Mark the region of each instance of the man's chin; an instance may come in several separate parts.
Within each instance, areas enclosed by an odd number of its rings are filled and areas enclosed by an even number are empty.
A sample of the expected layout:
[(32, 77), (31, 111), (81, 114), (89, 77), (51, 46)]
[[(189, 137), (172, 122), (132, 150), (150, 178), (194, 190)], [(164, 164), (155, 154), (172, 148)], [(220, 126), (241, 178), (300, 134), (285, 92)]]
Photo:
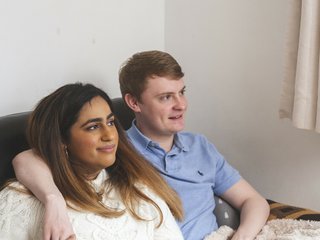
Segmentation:
[(183, 130), (184, 130), (184, 126), (178, 126), (180, 127), (176, 127), (172, 129), (172, 133), (176, 134), (177, 133)]

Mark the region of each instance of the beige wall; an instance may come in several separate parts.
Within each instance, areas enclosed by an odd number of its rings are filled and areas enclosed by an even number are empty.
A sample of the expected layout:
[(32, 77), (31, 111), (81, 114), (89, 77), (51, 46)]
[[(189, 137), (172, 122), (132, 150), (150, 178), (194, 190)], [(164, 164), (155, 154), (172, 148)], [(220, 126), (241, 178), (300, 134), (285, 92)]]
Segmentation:
[(120, 64), (128, 57), (135, 52), (150, 49), (164, 49), (164, 0), (151, 1), (147, 0), (113, 0), (109, 1), (95, 0), (13, 0), (0, 1), (0, 79), (1, 83), (0, 92), (1, 99), (0, 108), (0, 116), (21, 111), (31, 110), (38, 100), (61, 85), (68, 82), (83, 81), (89, 81), (103, 88), (112, 96), (120, 96), (117, 77)]
[(290, 0), (263, 0), (259, 1), (247, 0), (202, 0), (198, 1), (188, 0), (166, 0), (165, 48), (178, 58), (183, 67), (186, 74), (187, 92), (190, 104), (187, 118), (189, 130), (203, 133), (215, 144), (228, 161), (234, 165), (248, 181), (266, 197), (279, 201), (320, 210), (320, 192), (318, 188), (320, 181), (319, 173), (320, 165), (320, 134), (294, 129), (288, 121), (279, 120), (278, 115), (279, 98), (283, 69), (282, 57), (284, 44), (284, 37), (287, 6)]
[(282, 55), (284, 40), (285, 17), (288, 0), (198, 0), (169, 0), (165, 1), (153, 0), (87, 1), (37, 0), (25, 1), (0, 1), (0, 73), (1, 89), (0, 116), (14, 112), (30, 110), (39, 99), (63, 83), (84, 80), (92, 82), (102, 87), (109, 92), (111, 96), (120, 96), (117, 80), (117, 72), (121, 63), (134, 52), (149, 49), (165, 49), (171, 52), (182, 64), (186, 73), (187, 92), (190, 102), (188, 117), (188, 129), (194, 131), (203, 133), (214, 142), (227, 159), (265, 196), (272, 199), (320, 210), (319, 174), (320, 164), (320, 134), (295, 129), (286, 121), (280, 121), (277, 114), (282, 73)]

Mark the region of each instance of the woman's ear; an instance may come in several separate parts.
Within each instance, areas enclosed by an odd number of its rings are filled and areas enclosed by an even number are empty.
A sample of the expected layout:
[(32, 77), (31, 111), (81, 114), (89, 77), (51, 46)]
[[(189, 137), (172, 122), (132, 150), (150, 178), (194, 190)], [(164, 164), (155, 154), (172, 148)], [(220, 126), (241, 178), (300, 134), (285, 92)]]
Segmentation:
[(67, 158), (69, 158), (69, 153), (68, 148), (66, 144), (62, 144), (62, 148), (64, 151)]
[(125, 94), (124, 98), (126, 103), (135, 113), (140, 112), (140, 108), (138, 100), (137, 101), (136, 97), (132, 96), (132, 95), (128, 93), (126, 94)]

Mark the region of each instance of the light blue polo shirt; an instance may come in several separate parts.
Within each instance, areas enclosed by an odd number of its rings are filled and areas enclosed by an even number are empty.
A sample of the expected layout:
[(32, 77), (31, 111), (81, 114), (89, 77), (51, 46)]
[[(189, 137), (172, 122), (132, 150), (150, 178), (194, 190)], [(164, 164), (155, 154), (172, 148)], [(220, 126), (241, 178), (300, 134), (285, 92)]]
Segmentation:
[(242, 178), (239, 173), (227, 163), (221, 154), (216, 150), (215, 146), (211, 143), (202, 135), (185, 132), (177, 133), (174, 138), (174, 144), (171, 150), (167, 153), (160, 147), (158, 143), (154, 142), (142, 134), (137, 128), (134, 121), (131, 128), (127, 132), (129, 139), (138, 151), (142, 155), (153, 164), (170, 185), (178, 194), (181, 198), (185, 214), (184, 220), (178, 223), (186, 240), (201, 240), (207, 235), (218, 228), (213, 211), (215, 207), (214, 194), (221, 195)]

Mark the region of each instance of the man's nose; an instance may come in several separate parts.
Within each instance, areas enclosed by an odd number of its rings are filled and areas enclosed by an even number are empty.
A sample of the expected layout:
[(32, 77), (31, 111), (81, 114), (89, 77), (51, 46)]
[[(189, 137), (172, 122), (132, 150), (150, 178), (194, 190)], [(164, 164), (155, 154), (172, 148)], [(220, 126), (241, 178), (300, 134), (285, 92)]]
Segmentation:
[(187, 106), (187, 101), (185, 97), (186, 96), (178, 96), (177, 98), (176, 96), (175, 108), (181, 110), (185, 110)]

